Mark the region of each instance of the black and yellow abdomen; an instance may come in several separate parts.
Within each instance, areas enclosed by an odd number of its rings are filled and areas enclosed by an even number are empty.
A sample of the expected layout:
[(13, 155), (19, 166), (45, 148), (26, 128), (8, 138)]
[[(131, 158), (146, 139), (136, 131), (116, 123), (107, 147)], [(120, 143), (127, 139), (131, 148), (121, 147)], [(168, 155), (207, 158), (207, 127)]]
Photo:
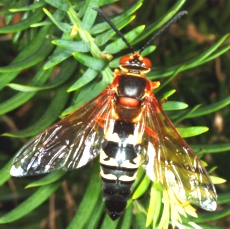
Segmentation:
[(105, 140), (103, 144), (101, 154), (100, 153), (101, 175), (102, 179), (104, 196), (107, 210), (110, 216), (113, 220), (117, 219), (122, 213), (126, 206), (127, 201), (130, 196), (132, 185), (136, 177), (137, 170), (139, 166), (140, 162), (141, 154), (141, 145), (136, 143), (134, 135), (135, 125), (136, 124), (127, 122), (116, 120), (114, 124), (114, 127), (110, 135), (105, 135)]

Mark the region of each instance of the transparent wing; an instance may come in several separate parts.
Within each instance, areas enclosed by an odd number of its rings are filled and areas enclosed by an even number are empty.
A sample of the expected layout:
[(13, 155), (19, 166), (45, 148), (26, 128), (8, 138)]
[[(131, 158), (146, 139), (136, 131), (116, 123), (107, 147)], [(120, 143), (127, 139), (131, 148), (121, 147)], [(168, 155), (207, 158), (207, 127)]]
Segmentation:
[(70, 170), (78, 168), (95, 158), (98, 154), (101, 148), (101, 142), (103, 138), (106, 120), (110, 117), (110, 111), (111, 109), (113, 96), (110, 87), (102, 92), (99, 96), (92, 100), (84, 106), (70, 115), (50, 127), (33, 139), (19, 151), (13, 163), (10, 173), (14, 176), (22, 176), (40, 174), (50, 172), (59, 169)]
[(147, 160), (144, 164), (147, 173), (153, 182), (159, 182), (174, 192), (174, 194), (197, 205), (206, 210), (215, 210), (217, 203), (216, 204), (217, 196), (214, 186), (206, 170), (201, 163), (197, 156), (179, 134), (172, 123), (162, 109), (160, 104), (152, 94), (147, 100), (146, 105), (146, 109), (144, 109), (143, 121), (146, 127), (144, 137)]

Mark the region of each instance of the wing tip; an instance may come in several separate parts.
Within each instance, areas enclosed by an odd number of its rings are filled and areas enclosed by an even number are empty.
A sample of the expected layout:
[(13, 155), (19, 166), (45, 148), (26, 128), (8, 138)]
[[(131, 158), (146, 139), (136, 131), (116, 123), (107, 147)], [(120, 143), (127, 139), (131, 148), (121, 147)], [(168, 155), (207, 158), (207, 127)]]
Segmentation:
[(25, 174), (23, 169), (19, 167), (20, 168), (16, 168), (13, 164), (10, 170), (11, 177), (12, 176), (17, 177), (24, 176)]
[(217, 199), (213, 197), (214, 198), (208, 198), (204, 201), (200, 202), (199, 205), (202, 209), (209, 211), (215, 211), (217, 207)]

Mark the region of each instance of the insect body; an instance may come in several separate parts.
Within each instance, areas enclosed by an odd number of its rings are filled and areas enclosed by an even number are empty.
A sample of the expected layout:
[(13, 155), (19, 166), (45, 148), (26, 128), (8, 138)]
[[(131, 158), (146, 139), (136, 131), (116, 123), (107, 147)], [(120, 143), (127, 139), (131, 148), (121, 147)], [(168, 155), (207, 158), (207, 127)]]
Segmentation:
[(105, 133), (104, 141), (102, 145), (102, 151), (100, 156), (101, 172), (103, 183), (103, 187), (107, 209), (112, 219), (117, 219), (123, 211), (130, 196), (131, 186), (135, 179), (137, 170), (140, 164), (143, 140), (144, 126), (141, 121), (145, 105), (144, 106), (146, 94), (151, 90), (151, 82), (146, 79), (142, 72), (146, 72), (150, 70), (149, 67), (150, 61), (146, 59), (147, 65), (139, 54), (135, 53), (129, 57), (123, 57), (120, 62), (121, 68), (127, 70), (126, 72), (115, 71), (115, 78), (110, 90), (114, 93), (112, 101), (111, 116), (107, 130)]
[[(84, 165), (100, 154), (101, 174), (106, 207), (111, 218), (115, 220), (121, 215), (125, 208), (131, 192), (131, 188), (136, 176), (137, 169), (142, 165), (153, 182), (158, 182), (182, 198), (207, 210), (216, 210), (216, 192), (209, 175), (194, 152), (180, 136), (171, 122), (162, 109), (161, 105), (155, 97), (152, 91), (159, 86), (159, 82), (150, 82), (145, 75), (150, 69), (152, 65), (149, 59), (142, 57), (140, 53), (133, 52), (130, 56), (123, 56), (120, 61), (120, 70), (114, 70), (114, 82), (97, 97), (75, 112), (47, 129), (36, 137), (20, 150), (13, 163), (11, 170), (12, 176), (20, 176), (40, 174), (59, 169), (70, 170), (78, 168)], [(100, 13), (100, 9), (95, 9)], [(127, 42), (123, 36), (122, 39)]]

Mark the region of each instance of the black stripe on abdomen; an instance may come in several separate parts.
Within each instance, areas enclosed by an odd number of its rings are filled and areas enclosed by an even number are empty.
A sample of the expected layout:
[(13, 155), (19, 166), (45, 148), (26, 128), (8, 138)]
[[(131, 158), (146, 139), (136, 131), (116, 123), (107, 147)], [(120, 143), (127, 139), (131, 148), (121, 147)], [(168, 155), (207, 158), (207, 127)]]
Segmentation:
[(105, 166), (101, 164), (101, 173), (103, 189), (106, 207), (107, 210), (110, 216), (113, 220), (117, 219), (123, 212), (125, 209), (127, 202), (130, 197), (132, 186), (134, 182), (136, 175), (137, 169), (122, 169), (119, 167), (111, 167)]
[(100, 172), (102, 179), (105, 202), (107, 210), (110, 216), (113, 220), (117, 219), (123, 212), (126, 206), (127, 202), (130, 197), (132, 185), (136, 177), (137, 170), (139, 166), (140, 162), (140, 154), (138, 154), (137, 149), (134, 145), (130, 144), (125, 145), (125, 146), (117, 142), (107, 141), (101, 152), (100, 156), (101, 172)]

